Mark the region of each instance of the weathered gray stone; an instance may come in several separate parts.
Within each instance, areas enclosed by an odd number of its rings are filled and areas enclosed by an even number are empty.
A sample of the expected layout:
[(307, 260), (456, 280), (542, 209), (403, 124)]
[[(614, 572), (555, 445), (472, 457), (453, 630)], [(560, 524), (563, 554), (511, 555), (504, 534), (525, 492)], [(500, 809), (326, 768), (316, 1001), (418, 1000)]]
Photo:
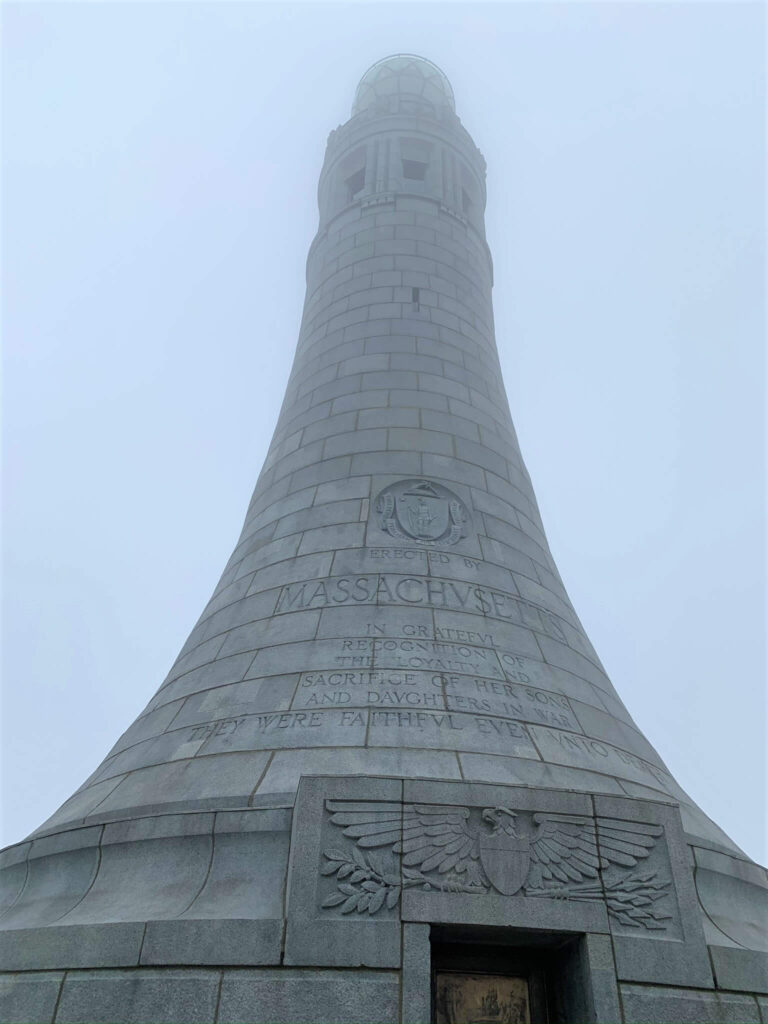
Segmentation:
[(280, 963), (283, 923), (280, 918), (259, 920), (226, 918), (223, 914), (221, 919), (154, 921), (148, 923), (141, 954), (141, 965), (240, 965), (245, 966), (276, 965)]
[(0, 974), (0, 1020), (9, 1024), (43, 1024), (52, 1021), (63, 978), (63, 972), (48, 971), (8, 974)]
[(20, 848), (23, 855), (18, 860), (8, 861), (0, 867), (0, 918), (13, 907), (23, 892), (27, 880), (28, 870), (26, 855), (29, 844), (25, 844)]
[(381, 972), (338, 970), (332, 971), (287, 969), (280, 971), (266, 969), (261, 971), (226, 972), (223, 980), (218, 1020), (233, 1024), (316, 1024), (321, 1021), (331, 1024), (388, 1024), (399, 1020), (399, 982), (396, 972)]
[[(290, 836), (289, 830), (269, 830), (264, 829), (217, 833), (214, 837), (213, 856), (203, 886), (183, 913), (184, 918), (239, 918), (279, 920), (283, 915), (284, 891)], [(259, 812), (265, 815), (271, 812)]]
[(3, 928), (32, 927), (43, 924), (52, 924), (62, 918), (80, 903), (94, 882), (99, 866), (98, 834), (100, 830), (88, 829), (89, 834), (96, 833), (96, 838), (90, 846), (34, 858), (28, 861), (28, 872), (24, 889), (2, 920)]
[(517, 810), (526, 810), (592, 817), (592, 803), (588, 795), (573, 792), (565, 793), (543, 790), (531, 791), (525, 788), (502, 787), (489, 784), (460, 784), (420, 779), (405, 780), (403, 790), (404, 800), (421, 804), (437, 804), (479, 806), (513, 806)]
[(127, 810), (136, 815), (139, 811), (166, 810), (174, 805), (187, 805), (196, 809), (201, 806), (219, 807), (245, 805), (268, 763), (269, 755), (259, 751), (241, 753), (219, 754), (214, 758), (206, 757), (139, 769), (128, 776), (120, 783), (122, 789), (103, 801), (96, 810), (104, 817), (114, 817)]
[(0, 872), (26, 863), (32, 845), (31, 841), (28, 840), (6, 848), (0, 852)]
[(464, 779), (470, 780), (484, 780), (513, 785), (525, 784), (540, 787), (586, 790), (597, 792), (622, 793), (619, 785), (611, 776), (553, 765), (537, 760), (528, 760), (482, 754), (460, 753), (459, 758)]
[(547, 1008), (550, 1019), (567, 1022), (600, 1022), (606, 1024), (615, 1024), (622, 1019), (610, 939), (607, 935), (586, 934), (575, 938), (557, 940), (555, 948), (548, 958), (547, 987)]
[(606, 1024), (621, 1020), (621, 1010), (616, 977), (616, 970), (611, 941), (606, 935), (587, 934), (582, 941), (582, 953), (588, 972), (585, 987), (592, 1004), (594, 1020)]
[(243, 716), (265, 712), (286, 710), (290, 706), (299, 678), (298, 673), (287, 675), (250, 679), (190, 695), (174, 721), (176, 728), (200, 729), (205, 738), (216, 732), (235, 731), (240, 726)]
[(145, 1024), (148, 1020), (156, 1024), (175, 1024), (179, 1021), (207, 1023), (214, 1020), (220, 976), (218, 971), (169, 969), (163, 970), (144, 969), (140, 971), (84, 971), (67, 973), (55, 1020), (64, 1024), (111, 1024), (118, 1021), (128, 1024)]
[(325, 800), (353, 798), (363, 792), (366, 800), (377, 800), (399, 806), (402, 794), (402, 782), (394, 779), (308, 778), (300, 782), (294, 820), (301, 821), (301, 828), (294, 828), (290, 862), (287, 902), (287, 923), (284, 963), (289, 965), (401, 967), (401, 932), (399, 919), (386, 911), (374, 919), (369, 913), (352, 915), (338, 904), (325, 908), (322, 894), (318, 892), (317, 879), (325, 862), (323, 828), (326, 821)]
[[(706, 917), (726, 939), (743, 947), (768, 953), (768, 883), (757, 866), (717, 852), (696, 847), (695, 852), (696, 867), (695, 880), (697, 895)], [(715, 942), (723, 942), (716, 935)]]
[(213, 843), (211, 834), (128, 842), (119, 842), (102, 847), (100, 864), (94, 882), (78, 904), (62, 919), (66, 925), (96, 922), (131, 921), (175, 917), (184, 912), (204, 884), (210, 863)]
[(536, 900), (520, 896), (476, 895), (444, 892), (432, 893), (409, 890), (402, 894), (402, 917), (404, 921), (475, 927), (479, 928), (526, 929), (548, 933), (608, 933), (608, 918), (604, 907), (597, 903), (565, 901), (565, 906), (559, 905), (560, 901), (546, 899)]
[[(644, 802), (596, 794), (593, 799), (598, 821), (598, 841), (601, 821), (615, 822), (614, 835), (623, 836), (623, 821), (638, 821), (663, 828), (663, 844), (657, 842), (651, 854), (642, 866), (654, 871), (653, 885), (668, 882), (669, 895), (657, 905), (665, 908), (662, 912), (670, 914), (669, 925), (662, 930), (650, 932), (646, 929), (642, 938), (637, 933), (637, 921), (630, 921), (630, 927), (626, 927), (621, 915), (612, 914), (611, 925), (618, 977), (625, 980), (684, 985), (703, 988), (713, 986), (712, 972), (706, 948), (700, 914), (697, 909), (695, 892), (687, 845), (684, 839), (677, 809), (669, 804)], [(604, 886), (612, 883), (611, 874), (604, 872)], [(666, 856), (661, 857), (662, 847)]]
[(461, 775), (457, 755), (451, 752), (437, 751), (362, 748), (320, 749), (276, 752), (258, 790), (259, 795), (272, 792), (294, 794), (302, 775), (367, 775), (400, 777), (414, 777), (423, 776), (460, 779)]
[(620, 989), (626, 1024), (746, 1024), (761, 1021), (755, 998), (749, 996), (691, 989), (679, 989), (630, 984), (623, 984)]
[(183, 702), (179, 701), (165, 704), (143, 715), (130, 726), (110, 751), (108, 756), (112, 756), (120, 750), (163, 732), (178, 713)]
[(136, 769), (156, 764), (162, 764), (193, 757), (198, 752), (204, 741), (202, 736), (193, 737), (187, 730), (172, 730), (157, 737), (146, 740), (122, 751), (104, 763), (99, 776), (99, 781), (116, 776), (123, 776)]
[[(190, 694), (226, 684), (240, 681), (245, 675), (252, 659), (246, 653), (230, 657), (221, 657), (183, 673), (173, 675), (150, 703), (149, 707), (153, 709)], [(218, 643), (218, 651), (223, 646), (224, 638), (219, 638)]]
[(290, 833), (292, 818), (292, 810), (287, 808), (259, 809), (254, 807), (245, 811), (221, 811), (216, 816), (214, 834), (244, 833), (253, 831), (262, 832)]
[(768, 953), (741, 948), (710, 945), (709, 948), (715, 980), (717, 988), (752, 993), (760, 992), (768, 994)]
[(171, 814), (129, 819), (105, 825), (100, 831), (102, 848), (118, 843), (124, 844), (144, 841), (192, 836), (209, 836), (213, 833), (214, 817), (213, 813), (199, 813), (195, 814)]
[(431, 1020), (431, 958), (429, 924), (403, 924), (402, 963), (402, 975), (400, 1021), (418, 1024)]
[(128, 966), (137, 965), (145, 926), (139, 922), (123, 923), (72, 925), (52, 925), (36, 928), (5, 929), (0, 931), (0, 971), (31, 971), (42, 969)]
[(118, 776), (102, 782), (98, 782), (77, 792), (68, 800), (36, 830), (35, 834), (57, 829), (68, 823), (77, 822), (83, 819), (99, 807), (120, 784), (122, 778)]

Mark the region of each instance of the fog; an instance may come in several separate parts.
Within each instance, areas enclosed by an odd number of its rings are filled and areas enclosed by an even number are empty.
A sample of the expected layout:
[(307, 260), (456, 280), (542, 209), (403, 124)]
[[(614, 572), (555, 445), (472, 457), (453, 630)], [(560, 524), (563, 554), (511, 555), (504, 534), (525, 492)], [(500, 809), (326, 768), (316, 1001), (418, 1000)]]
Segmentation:
[(356, 82), (371, 63), (392, 52), (416, 52), (439, 64), (453, 84), (458, 112), (488, 163), (487, 234), (494, 260), (496, 334), (511, 408), (553, 553), (577, 611), (621, 697), (682, 786), (748, 854), (765, 862), (764, 313), (764, 8), (759, 4), (499, 3), (290, 4), (290, 3), (5, 4), (3, 11), (3, 172), (4, 504), (3, 841), (23, 839), (78, 787), (157, 689), (206, 602), (231, 551), (272, 433), (292, 360), (304, 295), (304, 262), (317, 225), (316, 187), (328, 132), (348, 118)]

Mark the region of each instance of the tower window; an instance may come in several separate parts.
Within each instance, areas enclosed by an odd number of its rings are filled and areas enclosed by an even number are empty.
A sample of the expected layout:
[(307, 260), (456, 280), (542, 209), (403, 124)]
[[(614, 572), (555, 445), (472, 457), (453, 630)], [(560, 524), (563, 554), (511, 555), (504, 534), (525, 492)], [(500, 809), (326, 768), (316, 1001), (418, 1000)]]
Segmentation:
[(403, 171), (403, 175), (404, 179), (421, 181), (425, 180), (426, 171), (427, 167), (427, 163), (421, 161), (410, 159), (402, 159)]
[(365, 183), (365, 166), (357, 171), (346, 179), (345, 183), (347, 187), (348, 197), (348, 201), (354, 200), (358, 194), (362, 193)]
[(468, 216), (472, 205), (471, 199), (466, 189), (462, 188), (461, 192), (462, 202), (463, 213)]
[(415, 310), (419, 309), (419, 287), (412, 287), (412, 303)]

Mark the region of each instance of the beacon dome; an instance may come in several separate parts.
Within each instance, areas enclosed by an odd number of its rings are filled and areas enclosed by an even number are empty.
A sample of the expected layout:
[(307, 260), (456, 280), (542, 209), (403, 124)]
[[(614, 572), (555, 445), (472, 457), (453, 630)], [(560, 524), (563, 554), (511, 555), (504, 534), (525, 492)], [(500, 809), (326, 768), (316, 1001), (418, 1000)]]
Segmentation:
[(352, 116), (377, 105), (382, 98), (398, 95), (421, 99), (438, 108), (446, 104), (455, 113), (455, 102), (452, 88), (446, 75), (433, 63), (425, 58), (411, 54), (397, 54), (379, 60), (366, 71), (357, 88), (352, 109)]

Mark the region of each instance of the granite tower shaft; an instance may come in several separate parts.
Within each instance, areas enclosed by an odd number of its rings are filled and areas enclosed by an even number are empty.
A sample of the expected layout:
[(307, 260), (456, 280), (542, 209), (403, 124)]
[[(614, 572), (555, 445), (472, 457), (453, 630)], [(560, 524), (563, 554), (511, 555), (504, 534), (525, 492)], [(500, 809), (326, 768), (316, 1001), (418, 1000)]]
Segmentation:
[(457, 998), (473, 1014), (495, 985), (512, 1020), (669, 1020), (699, 1010), (714, 1022), (725, 1000), (739, 1019), (758, 1019), (755, 995), (764, 983), (766, 878), (683, 792), (626, 710), (584, 632), (554, 564), (508, 410), (493, 330), (491, 255), (484, 234), (485, 161), (457, 116), (449, 80), (427, 60), (402, 54), (377, 63), (360, 80), (350, 120), (331, 133), (319, 184), (320, 225), (308, 256), (306, 301), (296, 354), (277, 427), (236, 547), (207, 606), (158, 692), (88, 780), (28, 841), (4, 852), (7, 899), (0, 925), (11, 1019), (58, 1020), (456, 1020)]

